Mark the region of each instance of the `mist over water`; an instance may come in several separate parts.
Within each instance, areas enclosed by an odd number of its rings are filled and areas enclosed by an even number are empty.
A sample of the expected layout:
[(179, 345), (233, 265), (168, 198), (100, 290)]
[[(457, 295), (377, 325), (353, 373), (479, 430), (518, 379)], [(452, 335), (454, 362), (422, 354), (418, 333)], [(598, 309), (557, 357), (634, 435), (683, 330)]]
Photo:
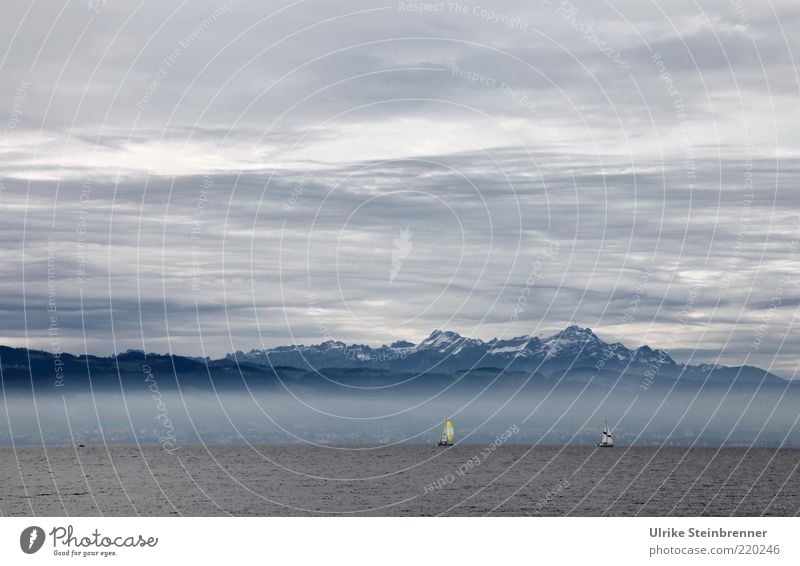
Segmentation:
[(723, 388), (711, 388), (707, 391), (622, 391), (609, 395), (609, 391), (592, 387), (556, 392), (530, 387), (512, 395), (505, 391), (459, 391), (431, 396), (424, 390), (416, 394), (352, 390), (335, 394), (313, 391), (199, 391), (161, 390), (158, 394), (97, 392), (93, 395), (27, 395), (19, 392), (8, 395), (0, 406), (0, 444), (140, 443), (177, 445), (203, 443), (289, 443), (382, 445), (400, 443), (436, 443), (444, 418), (452, 418), (456, 425), (456, 438), (459, 443), (488, 443), (513, 425), (520, 429), (507, 442), (531, 444), (594, 444), (599, 439), (604, 420), (608, 420), (618, 444), (800, 446), (800, 429), (796, 426), (798, 394), (777, 389), (728, 392)]

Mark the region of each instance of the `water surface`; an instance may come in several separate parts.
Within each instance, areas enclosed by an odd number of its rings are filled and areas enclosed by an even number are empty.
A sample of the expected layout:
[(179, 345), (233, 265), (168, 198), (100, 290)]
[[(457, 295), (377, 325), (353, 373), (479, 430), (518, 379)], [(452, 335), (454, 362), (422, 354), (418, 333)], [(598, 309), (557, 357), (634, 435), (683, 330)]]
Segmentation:
[(183, 445), (170, 454), (160, 446), (101, 446), (74, 447), (0, 447), (0, 514), (5, 515), (113, 515), (117, 516), (210, 515), (429, 515), (600, 516), (797, 515), (800, 510), (800, 450), (792, 449), (614, 447), (606, 450), (587, 446), (553, 447), (460, 445), (448, 449), (418, 445), (405, 445), (380, 448), (285, 445)]

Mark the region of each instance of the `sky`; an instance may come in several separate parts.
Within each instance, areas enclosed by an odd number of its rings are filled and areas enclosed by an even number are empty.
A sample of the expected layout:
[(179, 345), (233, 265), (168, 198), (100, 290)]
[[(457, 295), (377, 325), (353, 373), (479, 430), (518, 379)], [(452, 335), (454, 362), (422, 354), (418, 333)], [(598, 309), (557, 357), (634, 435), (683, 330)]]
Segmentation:
[(0, 314), (0, 344), (105, 355), (129, 349), (218, 357), (236, 350), (337, 340), (378, 345), (400, 339), (418, 342), (436, 328), (478, 338), (549, 334), (571, 324), (592, 328), (604, 340), (664, 348), (679, 362), (757, 365), (792, 378), (800, 360), (797, 326), (800, 222), (800, 114), (796, 110), (800, 80), (795, 59), (800, 43), (800, 8), (795, 1), (515, 1), (480, 3), (273, 1), (123, 2), (94, 0), (68, 3), (0, 2)]

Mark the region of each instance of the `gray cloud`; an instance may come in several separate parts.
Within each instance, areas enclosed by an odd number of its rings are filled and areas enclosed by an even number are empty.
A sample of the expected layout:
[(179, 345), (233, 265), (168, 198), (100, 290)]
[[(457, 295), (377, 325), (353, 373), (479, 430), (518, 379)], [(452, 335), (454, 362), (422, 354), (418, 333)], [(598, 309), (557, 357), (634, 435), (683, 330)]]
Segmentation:
[[(130, 6), (109, 3), (95, 12), (85, 5), (35, 6), (27, 16), (21, 6), (0, 5), (0, 98), (7, 127), (0, 139), (0, 202), (4, 218), (0, 231), (0, 310), (4, 317), (3, 342), (50, 348), (48, 306), (54, 287), (60, 348), (103, 353), (130, 347), (218, 356), (234, 349), (334, 338), (379, 344), (402, 338), (416, 341), (434, 328), (448, 328), (478, 337), (549, 332), (574, 322), (596, 328), (601, 336), (674, 349), (684, 360), (758, 364), (788, 376), (796, 369), (797, 345), (788, 340), (796, 310), (798, 210), (794, 188), (800, 176), (794, 59), (799, 11), (791, 2), (772, 3), (779, 19), (761, 2), (743, 2), (739, 13), (731, 2), (644, 4), (551, 3), (504, 2), (493, 10), (520, 19), (510, 28), (465, 2), (468, 13), (414, 14), (398, 9), (398, 3), (208, 3)], [(536, 282), (518, 323), (510, 316), (532, 272)], [(620, 322), (639, 286), (642, 297), (629, 323)], [(770, 338), (754, 348), (757, 331)], [(615, 63), (608, 54), (617, 52), (627, 67)], [(541, 259), (554, 242), (558, 252)]]

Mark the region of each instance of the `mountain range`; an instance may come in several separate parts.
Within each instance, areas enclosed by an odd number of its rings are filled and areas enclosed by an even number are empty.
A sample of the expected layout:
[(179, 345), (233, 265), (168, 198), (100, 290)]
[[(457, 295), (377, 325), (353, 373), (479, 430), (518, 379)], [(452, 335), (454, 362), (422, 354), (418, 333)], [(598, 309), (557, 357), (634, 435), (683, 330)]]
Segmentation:
[(366, 368), (419, 373), (424, 372), (442, 373), (465, 372), (489, 368), (555, 376), (578, 372), (585, 374), (587, 370), (598, 375), (621, 374), (655, 380), (657, 378), (723, 382), (737, 381), (782, 383), (786, 381), (767, 371), (750, 366), (730, 367), (720, 365), (676, 363), (665, 351), (646, 346), (630, 349), (618, 342), (608, 343), (599, 338), (591, 329), (573, 325), (548, 337), (523, 336), (485, 341), (462, 336), (455, 332), (436, 330), (417, 345), (403, 340), (378, 347), (334, 341), (328, 341), (314, 345), (297, 345), (229, 354), (226, 359), (243, 363), (275, 367), (288, 366), (311, 370), (323, 368)]
[(404, 382), (406, 389), (435, 389), (454, 381), (477, 384), (492, 380), (496, 387), (511, 387), (523, 383), (549, 387), (589, 384), (644, 389), (679, 384), (694, 387), (745, 385), (751, 387), (796, 385), (765, 370), (750, 366), (731, 367), (704, 364), (692, 365), (675, 362), (665, 351), (643, 346), (631, 350), (620, 343), (606, 343), (587, 327), (571, 326), (548, 337), (523, 336), (485, 341), (464, 337), (454, 332), (436, 330), (417, 345), (403, 340), (379, 347), (330, 341), (314, 345), (297, 345), (234, 353), (218, 360), (129, 350), (114, 356), (76, 355), (18, 348), (0, 347), (0, 379), (5, 391), (34, 388), (38, 393), (118, 389), (143, 389), (143, 367), (158, 377), (160, 388), (217, 389), (260, 389), (295, 385), (303, 388), (334, 389), (338, 386), (383, 387)]
[(521, 428), (516, 442), (596, 442), (600, 423), (607, 418), (617, 430), (620, 442), (656, 442), (727, 444), (800, 445), (800, 433), (795, 430), (800, 381), (788, 381), (760, 368), (678, 363), (664, 350), (604, 342), (590, 329), (571, 326), (548, 337), (520, 337), (482, 341), (439, 329), (417, 344), (401, 340), (379, 347), (327, 341), (320, 344), (287, 346), (231, 354), (218, 360), (129, 350), (113, 356), (74, 355), (0, 346), (0, 443), (71, 442), (75, 436), (88, 442), (128, 442), (140, 437), (152, 443), (168, 434), (183, 442), (294, 442), (301, 438), (323, 443), (379, 443), (409, 439), (429, 441), (443, 416), (452, 416), (471, 442), (490, 442), (515, 422)]

